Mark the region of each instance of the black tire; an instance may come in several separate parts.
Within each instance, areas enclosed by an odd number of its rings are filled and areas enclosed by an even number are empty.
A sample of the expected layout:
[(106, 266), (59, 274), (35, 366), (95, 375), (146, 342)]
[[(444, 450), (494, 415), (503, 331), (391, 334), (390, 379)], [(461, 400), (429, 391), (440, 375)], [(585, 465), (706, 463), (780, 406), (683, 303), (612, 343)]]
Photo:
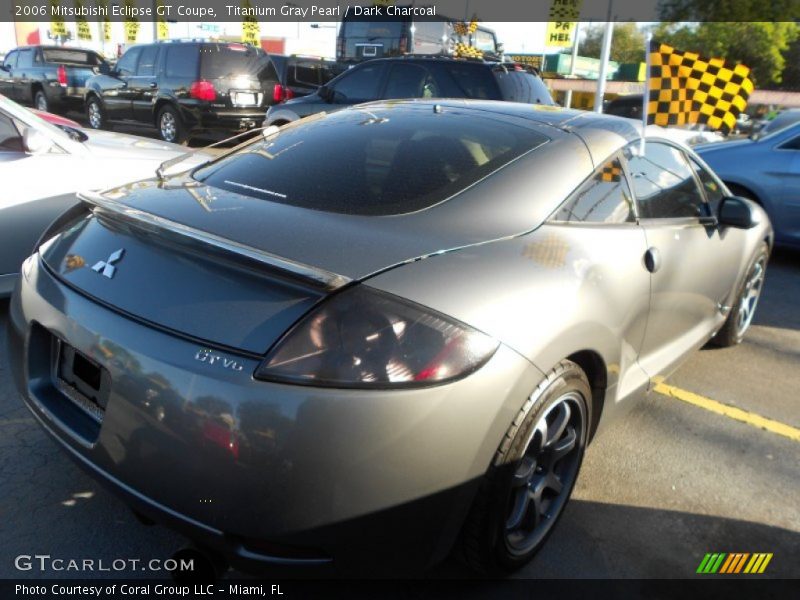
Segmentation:
[(728, 347), (740, 344), (744, 338), (752, 322), (761, 292), (763, 288), (769, 254), (769, 248), (766, 242), (762, 242), (749, 266), (744, 279), (736, 295), (733, 305), (723, 326), (711, 340), (710, 344), (717, 347)]
[[(459, 556), (470, 568), (483, 575), (498, 575), (518, 569), (530, 561), (552, 532), (572, 492), (582, 461), (591, 421), (591, 389), (586, 375), (577, 364), (565, 359), (555, 367), (532, 393), (507, 431), (479, 489), (461, 533), (459, 544)], [(553, 429), (554, 441), (549, 451), (536, 452), (536, 446), (547, 447), (549, 427), (541, 425), (542, 421)], [(559, 459), (553, 451), (564, 447), (574, 433), (574, 447)], [(549, 481), (551, 476), (561, 477), (561, 490), (557, 493), (542, 481)], [(566, 422), (559, 433), (556, 425), (565, 418)], [(526, 523), (533, 525), (528, 535), (523, 529)], [(564, 418), (564, 404), (569, 408)], [(551, 492), (548, 499), (544, 497), (547, 490)], [(539, 500), (532, 500), (538, 494)]]
[(185, 142), (187, 138), (187, 133), (186, 128), (177, 110), (172, 105), (164, 105), (157, 114), (156, 124), (160, 138), (167, 142), (181, 144)]
[(37, 90), (34, 95), (34, 108), (40, 111), (49, 112), (49, 103), (46, 96), (42, 90)]
[(106, 112), (102, 103), (98, 97), (91, 95), (86, 101), (86, 115), (89, 126), (94, 129), (109, 129), (109, 126)]

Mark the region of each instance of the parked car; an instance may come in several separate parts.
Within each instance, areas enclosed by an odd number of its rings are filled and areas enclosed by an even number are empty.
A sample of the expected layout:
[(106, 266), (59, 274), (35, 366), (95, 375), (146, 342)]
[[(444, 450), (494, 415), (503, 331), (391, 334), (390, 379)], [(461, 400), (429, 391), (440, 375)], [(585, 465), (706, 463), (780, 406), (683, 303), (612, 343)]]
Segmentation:
[[(454, 21), (446, 17), (422, 17), (376, 16), (370, 12), (366, 14), (358, 15), (352, 9), (344, 18), (337, 34), (337, 48), (336, 57), (339, 62), (352, 63), (366, 60), (410, 54), (423, 55), (452, 55), (458, 38), (454, 31)], [(502, 45), (498, 44), (495, 31), (478, 24), (475, 31), (464, 36), (464, 42), (493, 58), (498, 58), (502, 52)]]
[(408, 57), (371, 60), (354, 66), (311, 94), (270, 108), (267, 113), (264, 125), (282, 125), (319, 112), (331, 112), (355, 104), (383, 99), (440, 98), (460, 98), (494, 100), (550, 105), (554, 103), (547, 88), (535, 70), (513, 63), (465, 60), (442, 57)]
[[(75, 192), (82, 189), (100, 189), (152, 176), (160, 163), (186, 153), (183, 147), (134, 136), (81, 129), (62, 123), (52, 124), (23, 107), (0, 95), (0, 175), (4, 192), (0, 198), (0, 298), (9, 295), (18, 277), (20, 266), (48, 225), (77, 202)], [(207, 160), (209, 156), (199, 151), (186, 166)]]
[(800, 109), (794, 109), (785, 109), (779, 112), (774, 118), (760, 123), (757, 128), (754, 126), (751, 136), (754, 140), (776, 132), (800, 121)]
[(17, 102), (30, 105), (41, 111), (55, 111), (80, 110), (82, 107), (86, 81), (97, 73), (107, 71), (110, 67), (100, 54), (88, 49), (58, 46), (26, 46), (14, 49), (8, 53), (0, 66), (0, 93)]
[(181, 143), (193, 135), (245, 131), (262, 122), (265, 109), (275, 102), (276, 82), (274, 70), (262, 49), (245, 44), (192, 41), (169, 41), (133, 46), (126, 51), (110, 73), (95, 76), (88, 81), (85, 103), (89, 125), (96, 129), (106, 128), (116, 121), (131, 121), (156, 127), (162, 139), (174, 143)]
[[(586, 445), (600, 427), (707, 342), (738, 344), (749, 328), (763, 282), (772, 236), (766, 213), (754, 203), (734, 197), (694, 153), (669, 141), (648, 139), (643, 157), (636, 123), (595, 113), (503, 102), (419, 100), (366, 104), (283, 127), (194, 171), (81, 196), (85, 206), (47, 231), (43, 245), (23, 264), (23, 279), (9, 307), (11, 372), (32, 413), (77, 462), (148, 518), (171, 525), (244, 569), (281, 565), (310, 570), (396, 574), (441, 560), (456, 543), (470, 566), (491, 573), (520, 568), (540, 549), (562, 513), (577, 478)], [(199, 207), (193, 197), (214, 197), (213, 214)]]
[(292, 98), (305, 96), (316, 91), (320, 87), (327, 83), (347, 68), (335, 62), (316, 57), (293, 55), (268, 54), (267, 58), (271, 65), (266, 78), (273, 81), (270, 105), (275, 105)]
[(745, 139), (718, 144), (697, 146), (696, 151), (716, 172), (734, 194), (753, 200), (763, 207), (774, 224), (776, 244), (800, 248), (800, 122), (796, 122), (754, 139)]

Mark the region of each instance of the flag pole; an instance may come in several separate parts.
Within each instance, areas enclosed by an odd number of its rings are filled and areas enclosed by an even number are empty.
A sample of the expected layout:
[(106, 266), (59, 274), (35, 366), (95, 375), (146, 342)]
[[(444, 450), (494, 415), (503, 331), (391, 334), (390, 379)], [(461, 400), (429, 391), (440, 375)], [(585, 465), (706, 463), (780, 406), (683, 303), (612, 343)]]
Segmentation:
[(648, 123), (648, 108), (649, 98), (651, 58), (650, 53), (650, 49), (652, 37), (652, 32), (648, 32), (645, 38), (645, 48), (646, 52), (645, 59), (646, 66), (645, 73), (645, 81), (642, 104), (642, 131), (640, 149), (640, 155), (644, 156), (645, 150), (645, 143), (646, 131)]

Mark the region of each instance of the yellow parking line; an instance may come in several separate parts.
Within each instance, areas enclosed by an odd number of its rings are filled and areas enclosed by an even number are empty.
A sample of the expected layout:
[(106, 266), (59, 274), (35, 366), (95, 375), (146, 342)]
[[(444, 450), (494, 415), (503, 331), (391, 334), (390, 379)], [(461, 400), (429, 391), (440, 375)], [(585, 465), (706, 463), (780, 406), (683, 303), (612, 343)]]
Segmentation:
[(654, 391), (660, 394), (674, 398), (705, 409), (712, 412), (734, 419), (796, 441), (800, 441), (800, 429), (791, 426), (735, 407), (729, 406), (711, 399), (665, 383), (659, 380), (654, 387)]

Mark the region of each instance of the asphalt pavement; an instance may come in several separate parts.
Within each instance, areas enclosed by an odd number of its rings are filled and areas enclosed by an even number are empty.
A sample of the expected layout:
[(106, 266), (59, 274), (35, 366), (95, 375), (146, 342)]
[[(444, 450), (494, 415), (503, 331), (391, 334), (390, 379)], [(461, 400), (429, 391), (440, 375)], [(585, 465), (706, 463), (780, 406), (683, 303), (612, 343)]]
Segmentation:
[[(790, 437), (800, 426), (798, 395), (800, 371), (800, 254), (780, 250), (772, 258), (755, 324), (742, 345), (729, 349), (704, 349), (693, 356), (666, 384), (687, 394), (778, 422), (785, 433), (776, 433), (664, 394), (655, 393), (599, 435), (589, 448), (573, 498), (549, 542), (532, 563), (514, 576), (522, 578), (618, 578), (692, 578), (706, 552), (766, 552), (774, 555), (763, 577), (800, 577), (800, 440)], [(79, 577), (80, 573), (15, 569), (15, 556), (45, 554), (55, 557), (103, 559), (107, 565), (116, 558), (165, 559), (186, 543), (182, 537), (163, 528), (142, 526), (125, 506), (75, 466), (35, 422), (12, 387), (5, 347), (7, 304), (0, 301), (0, 577)], [(470, 576), (457, 562), (449, 561), (428, 574), (438, 578)], [(95, 576), (151, 577), (155, 574), (129, 569)]]

